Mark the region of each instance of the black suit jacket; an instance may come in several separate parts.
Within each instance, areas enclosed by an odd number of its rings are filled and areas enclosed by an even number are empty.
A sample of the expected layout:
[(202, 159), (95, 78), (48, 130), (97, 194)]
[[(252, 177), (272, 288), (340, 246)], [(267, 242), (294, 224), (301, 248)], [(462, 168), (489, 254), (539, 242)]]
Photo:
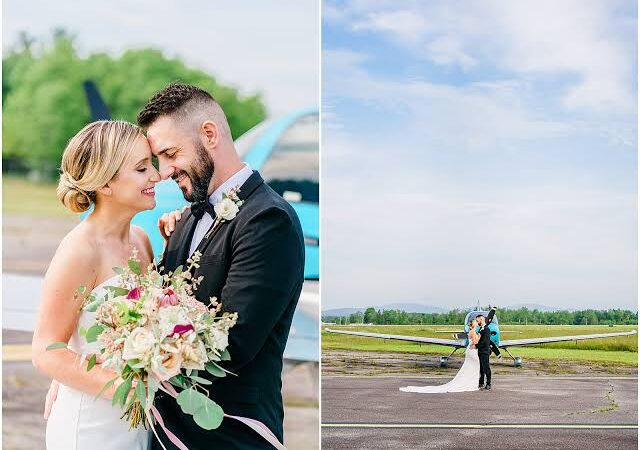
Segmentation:
[[(299, 219), (291, 206), (265, 183), (258, 172), (254, 172), (241, 187), (238, 195), (244, 202), (235, 218), (218, 225), (210, 236), (205, 236), (196, 250), (203, 254), (194, 275), (205, 277), (195, 293), (197, 299), (206, 303), (214, 295), (223, 305), (222, 311), (238, 312), (238, 323), (230, 330), (229, 343), (230, 361), (221, 364), (238, 376), (212, 377), (204, 370), (198, 374), (214, 382), (208, 387), (210, 397), (221, 406), (227, 414), (249, 417), (263, 422), (282, 442), (284, 413), (281, 392), (281, 376), (283, 355), (293, 317), (304, 279), (304, 241)], [(250, 428), (232, 419), (225, 418), (218, 430), (206, 431), (199, 427), (190, 415), (183, 414), (175, 400), (165, 395), (157, 399), (157, 405), (168, 429), (178, 436), (191, 450), (216, 448), (223, 449), (266, 449), (272, 447)], [(164, 253), (162, 264), (166, 273), (186, 264), (190, 244), (197, 220), (188, 210), (177, 225)], [(160, 428), (156, 427), (168, 449), (175, 448), (166, 438)], [(159, 442), (154, 442), (154, 449), (161, 449)]]
[(479, 333), (480, 337), (478, 342), (476, 345), (477, 351), (478, 349), (478, 354), (487, 354), (487, 355), (491, 353), (490, 346), (490, 331), (487, 325), (481, 329)]
[(491, 352), (491, 347), (492, 343), (490, 339), (491, 335), (490, 330), (488, 326), (492, 321), (496, 311), (493, 307), (488, 314), (486, 319), (486, 323), (484, 327), (479, 331), (480, 338), (476, 346), (478, 350), (478, 354), (485, 354), (489, 355)]

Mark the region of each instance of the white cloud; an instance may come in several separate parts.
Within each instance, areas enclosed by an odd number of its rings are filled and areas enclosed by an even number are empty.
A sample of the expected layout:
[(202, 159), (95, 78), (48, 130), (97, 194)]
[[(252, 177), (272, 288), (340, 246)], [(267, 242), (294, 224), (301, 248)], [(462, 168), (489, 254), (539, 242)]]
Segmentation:
[(501, 0), (460, 2), (438, 1), (410, 3), (399, 12), (397, 3), (357, 1), (343, 7), (340, 21), (350, 21), (352, 30), (364, 32), (376, 32), (397, 42), (408, 50), (438, 65), (458, 66), (465, 70), (497, 67), (523, 76), (545, 74), (566, 76), (567, 84), (562, 95), (563, 105), (570, 110), (584, 109), (594, 112), (626, 114), (634, 110), (636, 104), (634, 60), (636, 19), (621, 13), (630, 5), (622, 1), (538, 0), (506, 2)]
[[(326, 137), (323, 158), (323, 206), (322, 220), (323, 240), (323, 307), (388, 303), (396, 301), (423, 301), (451, 307), (473, 304), (477, 298), (505, 304), (527, 299), (535, 299), (547, 304), (571, 307), (633, 307), (635, 302), (636, 232), (636, 197), (631, 193), (625, 193), (567, 174), (567, 182), (541, 177), (537, 183), (488, 183), (476, 185), (460, 178), (459, 173), (442, 173), (417, 161), (408, 161), (374, 140), (344, 136), (334, 139), (333, 134)], [(408, 151), (418, 155), (421, 150), (415, 143)], [(406, 139), (400, 145), (411, 146)]]
[[(491, 300), (499, 304), (530, 301), (568, 307), (635, 307), (637, 296), (637, 206), (635, 172), (637, 135), (633, 75), (636, 54), (620, 59), (635, 41), (636, 19), (617, 12), (622, 3), (566, 2), (557, 7), (552, 2), (433, 2), (395, 3), (360, 0), (346, 4), (330, 23), (356, 34), (354, 51), (344, 37), (323, 52), (323, 102), (330, 107), (331, 127), (323, 127), (322, 241), (323, 306), (376, 305), (399, 301), (422, 301), (453, 307)], [(438, 66), (433, 77), (408, 77), (406, 68), (388, 64), (378, 46), (380, 39), (390, 40), (407, 59), (406, 65), (425, 58)], [(393, 24), (386, 19), (394, 6), (425, 20), (408, 21), (413, 33), (403, 33), (401, 22)], [(369, 46), (363, 40), (366, 32), (375, 34)], [(583, 10), (568, 18), (574, 8)]]
[(324, 50), (323, 55), (325, 100), (355, 99), (369, 106), (382, 108), (382, 115), (398, 115), (402, 117), (404, 132), (424, 140), (425, 145), (438, 146), (445, 148), (487, 150), (503, 149), (525, 140), (550, 138), (572, 135), (574, 125), (547, 117), (544, 112), (534, 112), (529, 109), (527, 99), (528, 84), (511, 80), (488, 83), (471, 83), (465, 86), (452, 86), (432, 83), (421, 80), (392, 81), (375, 78), (362, 68), (361, 64), (367, 61), (367, 56), (360, 53), (340, 50)]

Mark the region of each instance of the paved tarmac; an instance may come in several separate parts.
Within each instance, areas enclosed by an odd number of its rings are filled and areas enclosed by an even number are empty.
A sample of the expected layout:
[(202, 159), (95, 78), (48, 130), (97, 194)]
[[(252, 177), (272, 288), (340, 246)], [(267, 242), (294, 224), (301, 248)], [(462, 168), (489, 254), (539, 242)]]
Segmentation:
[(399, 387), (410, 385), (432, 385), (445, 383), (450, 377), (428, 377), (416, 376), (382, 377), (328, 376), (322, 378), (322, 449), (413, 449), (417, 448), (445, 450), (477, 448), (480, 442), (483, 448), (516, 449), (581, 449), (638, 449), (638, 385), (636, 377), (595, 376), (522, 376), (497, 377), (493, 383), (494, 390), (451, 394), (420, 394), (399, 392)]
[[(2, 336), (3, 343), (2, 396), (2, 450), (31, 450), (44, 449), (46, 423), (42, 416), (45, 395), (51, 380), (36, 371), (31, 363), (29, 354), (30, 350), (31, 333), (27, 332), (3, 329)], [(319, 415), (317, 391), (317, 383), (318, 371), (309, 364), (302, 364), (283, 373), (283, 395), (285, 406), (285, 444), (290, 449), (317, 450), (319, 446), (319, 430), (318, 425)]]

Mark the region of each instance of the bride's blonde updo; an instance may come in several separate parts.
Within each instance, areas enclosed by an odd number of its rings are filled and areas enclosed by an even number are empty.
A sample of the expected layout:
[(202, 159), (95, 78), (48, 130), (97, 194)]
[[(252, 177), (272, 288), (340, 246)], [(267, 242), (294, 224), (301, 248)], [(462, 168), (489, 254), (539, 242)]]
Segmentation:
[(60, 171), (60, 179), (57, 189), (57, 196), (65, 206), (72, 211), (78, 213), (86, 211), (96, 199), (95, 191), (101, 187), (105, 186), (117, 173), (137, 139), (143, 136), (142, 130), (137, 126), (131, 123), (123, 121), (97, 121), (87, 125), (70, 140), (63, 153)]

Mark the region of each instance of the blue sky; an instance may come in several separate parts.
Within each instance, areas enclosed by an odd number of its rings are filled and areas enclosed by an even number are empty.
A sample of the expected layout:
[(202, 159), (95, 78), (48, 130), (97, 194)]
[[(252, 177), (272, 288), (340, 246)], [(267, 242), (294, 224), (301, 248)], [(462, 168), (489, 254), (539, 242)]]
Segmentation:
[(364, 306), (406, 301), (449, 307), (471, 306), (478, 300), (499, 305), (534, 302), (558, 307), (637, 308), (637, 12), (634, 1), (412, 1), (355, 0), (346, 2), (324, 1), (322, 13), (322, 236), (322, 309), (346, 306)]
[(18, 31), (26, 31), (39, 38), (49, 38), (53, 27), (63, 27), (77, 36), (77, 42), (82, 52), (105, 51), (115, 54), (132, 47), (152, 46), (161, 49), (170, 57), (178, 56), (194, 67), (200, 68), (214, 75), (218, 80), (234, 86), (247, 93), (262, 92), (270, 113), (278, 115), (299, 108), (319, 105), (319, 62), (320, 40), (319, 0), (282, 0), (279, 8), (261, 0), (247, 0), (240, 2), (214, 2), (203, 0), (184, 2), (173, 0), (158, 2), (147, 0), (82, 1), (62, 0), (53, 2), (42, 0), (21, 0), (3, 2), (3, 52), (15, 43)]

